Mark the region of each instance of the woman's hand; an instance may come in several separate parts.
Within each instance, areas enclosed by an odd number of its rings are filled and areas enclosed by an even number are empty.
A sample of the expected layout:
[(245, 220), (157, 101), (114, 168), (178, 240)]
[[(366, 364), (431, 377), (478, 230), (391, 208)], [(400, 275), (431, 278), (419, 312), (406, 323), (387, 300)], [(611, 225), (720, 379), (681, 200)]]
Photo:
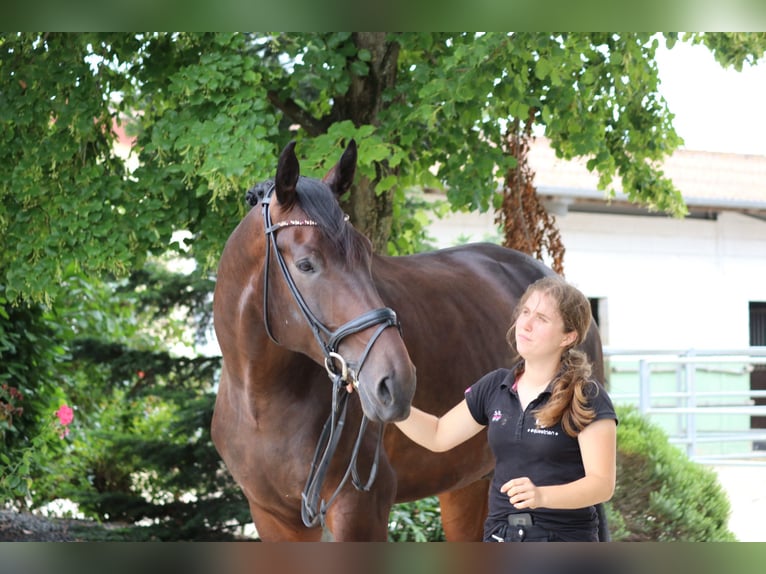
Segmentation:
[(512, 479), (501, 486), (500, 491), (508, 495), (511, 504), (517, 509), (526, 509), (524, 508), (534, 509), (543, 506), (542, 498), (540, 489), (527, 477), (520, 477)]

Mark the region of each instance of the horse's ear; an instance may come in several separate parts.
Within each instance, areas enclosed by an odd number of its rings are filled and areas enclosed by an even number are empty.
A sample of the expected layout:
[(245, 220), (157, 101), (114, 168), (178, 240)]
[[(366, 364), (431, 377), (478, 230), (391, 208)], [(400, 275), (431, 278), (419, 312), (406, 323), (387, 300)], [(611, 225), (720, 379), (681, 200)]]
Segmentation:
[(351, 139), (337, 164), (331, 168), (323, 180), (332, 190), (338, 199), (351, 187), (354, 179), (357, 160), (357, 147), (354, 139)]
[(278, 162), (277, 170), (275, 178), (275, 189), (277, 201), (287, 209), (295, 202), (296, 194), (296, 188), (300, 173), (299, 163), (295, 151), (296, 141), (292, 141), (285, 146), (281, 153)]

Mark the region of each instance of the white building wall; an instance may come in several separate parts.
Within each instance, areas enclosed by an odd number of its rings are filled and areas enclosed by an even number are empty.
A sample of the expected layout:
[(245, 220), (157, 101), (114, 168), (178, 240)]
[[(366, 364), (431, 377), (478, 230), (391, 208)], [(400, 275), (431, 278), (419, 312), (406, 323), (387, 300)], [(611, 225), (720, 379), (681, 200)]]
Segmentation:
[[(766, 222), (739, 213), (725, 212), (717, 220), (679, 219), (660, 217), (575, 213), (571, 212), (557, 219), (566, 252), (564, 261), (566, 277), (589, 297), (605, 300), (601, 318), (605, 344), (613, 348), (662, 350), (669, 349), (736, 349), (749, 345), (749, 301), (766, 301)], [(479, 241), (498, 236), (491, 214), (469, 215), (461, 214), (432, 225), (431, 232), (442, 246), (453, 244), (458, 237)]]

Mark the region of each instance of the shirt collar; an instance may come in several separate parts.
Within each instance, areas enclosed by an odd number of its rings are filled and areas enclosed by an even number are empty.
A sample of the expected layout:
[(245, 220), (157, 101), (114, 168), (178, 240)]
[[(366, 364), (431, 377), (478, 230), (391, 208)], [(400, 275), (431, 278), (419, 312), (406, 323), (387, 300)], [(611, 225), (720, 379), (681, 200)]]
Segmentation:
[[(501, 388), (509, 388), (513, 393), (517, 393), (516, 384), (517, 379), (523, 374), (525, 367), (524, 361), (522, 360), (512, 366), (504, 380), (500, 384)], [(543, 393), (552, 393), (553, 386), (558, 379), (563, 373), (563, 364), (557, 373), (549, 383), (544, 390)]]

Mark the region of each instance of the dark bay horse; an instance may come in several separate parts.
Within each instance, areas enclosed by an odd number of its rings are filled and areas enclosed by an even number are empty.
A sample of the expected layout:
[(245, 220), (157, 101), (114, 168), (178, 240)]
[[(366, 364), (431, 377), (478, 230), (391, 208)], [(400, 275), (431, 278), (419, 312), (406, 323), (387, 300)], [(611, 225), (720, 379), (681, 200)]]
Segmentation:
[[(322, 180), (301, 177), (293, 142), (280, 155), (275, 179), (250, 190), (252, 209), (230, 236), (220, 260), (214, 302), (215, 330), (224, 360), (211, 431), (217, 449), (247, 498), (257, 531), (263, 541), (316, 541), (327, 531), (336, 541), (386, 541), (391, 504), (438, 494), (446, 538), (453, 541), (481, 540), (489, 482), (494, 463), (484, 432), (447, 453), (431, 453), (410, 441), (389, 423), (407, 417), (411, 404), (440, 416), (461, 399), (465, 388), (491, 369), (511, 365), (505, 335), (513, 308), (528, 284), (552, 271), (526, 254), (491, 244), (475, 244), (405, 257), (373, 255), (370, 242), (350, 225), (336, 200), (351, 187), (356, 167), (356, 144), (351, 140), (339, 161)], [(594, 374), (603, 381), (602, 350), (595, 326), (584, 346), (594, 363)]]

